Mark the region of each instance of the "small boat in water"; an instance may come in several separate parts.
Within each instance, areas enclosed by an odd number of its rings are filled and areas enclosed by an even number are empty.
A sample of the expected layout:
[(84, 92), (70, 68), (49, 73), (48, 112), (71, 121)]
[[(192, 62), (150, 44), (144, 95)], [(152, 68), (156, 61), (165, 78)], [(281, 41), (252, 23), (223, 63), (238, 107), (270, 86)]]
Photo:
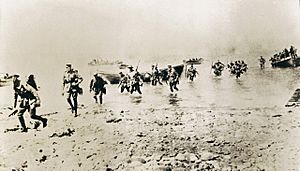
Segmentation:
[(8, 75), (7, 73), (5, 74), (0, 74), (0, 87), (9, 85), (12, 81), (14, 76), (15, 75)]
[(120, 61), (111, 61), (104, 59), (93, 59), (92, 61), (88, 62), (88, 65), (91, 66), (96, 66), (105, 65), (109, 65), (122, 64), (122, 62)]
[(187, 60), (183, 60), (183, 63), (187, 65), (192, 65), (190, 64), (196, 65), (200, 65), (203, 61), (205, 59), (201, 58), (194, 58)]
[(300, 57), (294, 57), (296, 58), (288, 57), (287, 58), (279, 59), (281, 60), (276, 60), (271, 62), (272, 67), (286, 68), (287, 67), (295, 67), (300, 66)]

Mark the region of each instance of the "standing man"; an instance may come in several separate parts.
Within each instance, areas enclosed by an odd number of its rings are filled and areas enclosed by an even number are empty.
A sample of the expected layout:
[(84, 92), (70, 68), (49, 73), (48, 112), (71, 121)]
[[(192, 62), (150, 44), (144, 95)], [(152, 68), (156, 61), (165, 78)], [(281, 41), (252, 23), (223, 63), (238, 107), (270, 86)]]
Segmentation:
[(19, 107), (17, 111), (17, 113), (20, 123), (21, 127), (21, 132), (27, 132), (27, 129), (23, 115), (27, 110), (29, 111), (31, 119), (33, 119), (41, 121), (43, 123), (43, 127), (46, 127), (47, 125), (47, 119), (40, 116), (36, 115), (36, 108), (39, 107), (40, 107), (40, 99), (38, 95), (36, 90), (28, 84), (27, 83), (24, 85), (21, 84), (15, 88), (17, 94), (20, 98), (20, 102)]
[(195, 70), (197, 69), (193, 67), (193, 64), (191, 64), (190, 69), (189, 67), (187, 76), (192, 82), (193, 80), (196, 76), (196, 74), (198, 74), (197, 70)]
[(173, 87), (176, 91), (180, 90), (177, 88), (177, 84), (179, 84), (178, 75), (178, 73), (174, 70), (176, 69), (173, 69), (171, 65), (168, 65), (168, 77), (167, 75), (170, 89), (171, 92), (173, 92)]
[(261, 55), (259, 60), (260, 62), (260, 68), (263, 69), (265, 68), (265, 63), (266, 61)]
[[(66, 70), (63, 79), (63, 91), (62, 95), (65, 95), (68, 103), (69, 103), (70, 107), (71, 107), (72, 113), (75, 113), (75, 117), (77, 117), (77, 111), (78, 105), (77, 98), (79, 93), (82, 93), (82, 89), (79, 86), (79, 85), (83, 80), (83, 78), (77, 73), (72, 69), (72, 65), (70, 64), (66, 64)], [(72, 101), (71, 99), (72, 97)]]
[(94, 78), (91, 80), (90, 85), (90, 92), (93, 91), (94, 91), (95, 94), (94, 95), (95, 102), (98, 103), (98, 97), (97, 97), (99, 94), (99, 98), (100, 104), (102, 104), (103, 98), (102, 99), (103, 94), (107, 94), (106, 93), (105, 83), (106, 84), (108, 83), (101, 77), (96, 73), (95, 75), (94, 73)]
[(123, 91), (126, 90), (127, 90), (128, 93), (130, 90), (130, 80), (128, 75), (126, 73), (126, 75), (121, 72), (119, 73), (120, 75), (120, 81), (118, 87), (118, 89), (121, 85), (121, 93), (125, 92)]

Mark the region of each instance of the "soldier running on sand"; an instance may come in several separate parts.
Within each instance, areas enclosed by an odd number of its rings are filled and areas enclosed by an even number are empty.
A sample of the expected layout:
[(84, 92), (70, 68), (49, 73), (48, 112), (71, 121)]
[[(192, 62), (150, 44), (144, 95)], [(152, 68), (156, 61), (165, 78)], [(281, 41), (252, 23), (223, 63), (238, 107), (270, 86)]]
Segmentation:
[[(83, 80), (83, 78), (74, 70), (72, 68), (71, 64), (66, 64), (66, 70), (63, 79), (63, 91), (62, 95), (65, 95), (68, 103), (69, 103), (70, 107), (71, 107), (72, 113), (75, 113), (75, 117), (77, 117), (77, 112), (78, 104), (77, 100), (78, 94), (82, 94), (82, 88), (79, 87), (79, 85)], [(73, 102), (71, 101), (73, 100)], [(71, 99), (72, 97), (72, 100)]]
[(94, 95), (95, 102), (98, 103), (98, 97), (99, 95), (99, 99), (101, 105), (103, 101), (102, 95), (103, 97), (103, 94), (106, 94), (106, 90), (105, 86), (107, 83), (104, 79), (97, 74), (94, 74), (94, 78), (91, 80), (90, 85), (90, 92), (93, 91), (94, 91), (95, 94)]
[(31, 119), (38, 120), (42, 122), (43, 123), (43, 127), (46, 127), (47, 125), (47, 119), (40, 116), (36, 115), (36, 108), (39, 107), (40, 107), (40, 99), (36, 90), (31, 86), (27, 83), (25, 85), (19, 84), (20, 85), (15, 88), (17, 94), (20, 98), (20, 102), (17, 110), (17, 114), (20, 122), (21, 127), (21, 132), (27, 132), (27, 129), (23, 115), (28, 110), (30, 114)]

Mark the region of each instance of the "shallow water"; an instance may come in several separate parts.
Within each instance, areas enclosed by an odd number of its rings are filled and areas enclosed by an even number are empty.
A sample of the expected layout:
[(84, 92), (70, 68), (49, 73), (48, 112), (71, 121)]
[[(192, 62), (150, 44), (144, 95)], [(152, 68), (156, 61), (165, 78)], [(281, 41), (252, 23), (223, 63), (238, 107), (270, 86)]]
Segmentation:
[[(121, 94), (116, 85), (108, 85), (107, 90), (107, 95), (104, 96), (104, 106), (113, 109), (129, 109), (133, 108), (142, 110), (146, 108), (188, 107), (229, 108), (248, 108), (271, 107), (284, 107), (296, 88), (299, 87), (299, 74), (300, 68), (293, 69), (289, 68), (283, 69), (275, 68), (268, 68), (262, 70), (257, 67), (251, 67), (239, 80), (229, 74), (226, 69), (221, 77), (214, 77), (207, 61), (202, 64), (197, 66), (199, 74), (193, 82), (189, 81), (182, 75), (179, 86), (180, 91), (171, 93), (168, 87), (164, 82), (164, 85), (152, 86), (146, 83), (142, 88), (143, 95), (135, 93), (131, 95), (128, 93)], [(53, 71), (52, 78), (47, 77), (43, 81), (42, 76), (36, 75), (37, 82), (41, 87), (39, 93), (42, 100), (42, 106), (39, 111), (46, 112), (60, 111), (68, 107), (66, 102), (61, 94), (61, 72)], [(89, 81), (94, 71), (102, 71), (97, 67), (86, 67), (79, 70), (84, 79), (82, 86), (84, 89), (84, 95), (79, 97), (79, 103), (87, 106), (93, 104), (92, 96), (88, 91)], [(1, 101), (1, 107), (12, 105), (13, 92), (11, 86), (0, 87)], [(109, 68), (113, 72), (119, 72), (115, 69)]]

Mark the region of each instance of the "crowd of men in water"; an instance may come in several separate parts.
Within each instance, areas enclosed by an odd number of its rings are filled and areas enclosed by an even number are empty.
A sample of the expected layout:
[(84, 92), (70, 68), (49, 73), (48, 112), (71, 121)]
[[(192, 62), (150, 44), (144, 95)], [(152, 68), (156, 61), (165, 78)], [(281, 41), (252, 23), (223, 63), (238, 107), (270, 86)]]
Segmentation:
[[(230, 73), (231, 74), (236, 76), (236, 78), (239, 78), (243, 73), (247, 72), (248, 68), (248, 65), (242, 60), (236, 60), (238, 61), (230, 62), (231, 63), (227, 64), (227, 67)], [(212, 67), (213, 71), (216, 76), (221, 76), (223, 71), (224, 70), (226, 66), (222, 62), (218, 60), (218, 61), (213, 64)]]

